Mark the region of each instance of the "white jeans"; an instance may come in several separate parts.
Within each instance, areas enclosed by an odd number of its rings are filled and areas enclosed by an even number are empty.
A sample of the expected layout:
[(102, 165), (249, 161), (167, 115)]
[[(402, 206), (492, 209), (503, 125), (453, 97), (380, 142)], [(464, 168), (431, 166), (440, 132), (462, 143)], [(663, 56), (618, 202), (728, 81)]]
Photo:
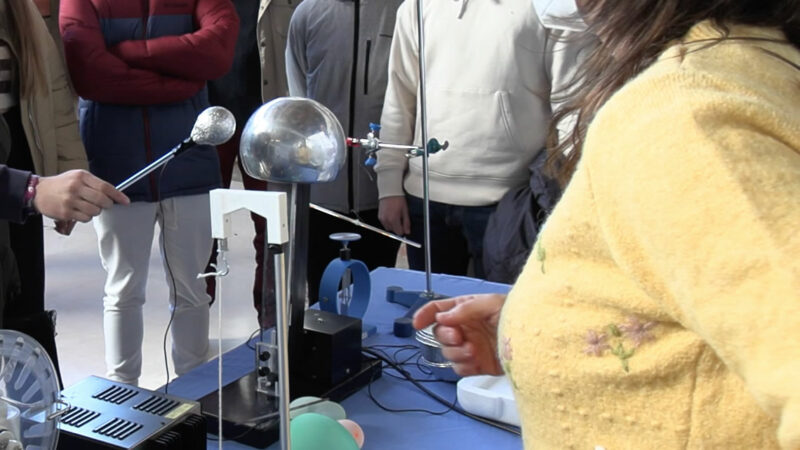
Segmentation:
[(204, 194), (170, 198), (156, 203), (136, 202), (128, 206), (116, 205), (104, 211), (93, 221), (98, 237), (101, 260), (107, 275), (105, 286), (104, 312), (105, 354), (108, 378), (125, 383), (136, 384), (141, 373), (142, 361), (143, 313), (150, 256), (155, 224), (158, 223), (161, 230), (159, 240), (169, 291), (169, 309), (174, 316), (171, 324), (172, 340), (172, 359), (178, 376), (206, 361), (208, 351), (209, 313), (210, 299), (205, 290), (205, 281), (196, 277), (205, 270), (211, 250), (209, 195)]

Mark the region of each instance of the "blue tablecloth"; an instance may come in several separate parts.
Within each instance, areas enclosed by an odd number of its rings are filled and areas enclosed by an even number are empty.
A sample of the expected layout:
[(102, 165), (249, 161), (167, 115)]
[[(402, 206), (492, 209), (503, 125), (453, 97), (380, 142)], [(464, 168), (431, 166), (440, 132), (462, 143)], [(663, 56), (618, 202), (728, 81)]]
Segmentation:
[[(521, 449), (523, 444), (518, 436), (471, 419), (452, 411), (442, 415), (433, 415), (422, 412), (395, 413), (384, 411), (371, 400), (365, 388), (341, 402), (349, 417), (361, 425), (366, 437), (363, 450), (382, 450)], [(378, 268), (371, 273), (371, 299), (363, 321), (377, 326), (377, 333), (364, 341), (364, 346), (415, 344), (414, 338), (397, 338), (392, 334), (393, 320), (408, 311), (405, 307), (385, 302), (386, 287), (397, 286), (410, 290), (423, 290), (425, 286), (425, 273), (398, 269)], [(447, 408), (432, 399), (409, 382), (388, 376), (386, 371), (384, 376), (372, 383), (371, 390), (374, 397), (384, 405), (394, 409), (420, 409), (443, 412)], [(215, 390), (217, 381), (217, 360), (214, 360), (178, 378), (170, 386), (169, 393), (191, 399), (198, 399)], [(470, 278), (445, 275), (432, 275), (432, 290), (438, 294), (449, 296), (472, 293), (508, 292), (510, 286)], [(244, 344), (223, 355), (223, 383), (227, 384), (253, 370), (254, 352)], [(456, 399), (456, 384), (436, 382), (424, 385), (447, 399)], [(224, 441), (224, 449), (245, 449), (252, 448), (234, 441)], [(209, 440), (208, 449), (218, 448), (218, 442)], [(268, 448), (279, 448), (276, 444)]]

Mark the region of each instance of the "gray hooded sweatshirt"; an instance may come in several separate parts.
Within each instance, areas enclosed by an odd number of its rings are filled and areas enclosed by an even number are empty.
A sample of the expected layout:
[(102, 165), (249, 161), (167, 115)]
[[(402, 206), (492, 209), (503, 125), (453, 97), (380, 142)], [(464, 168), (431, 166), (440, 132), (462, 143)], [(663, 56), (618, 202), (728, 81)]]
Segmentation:
[[(310, 98), (322, 103), (335, 114), (347, 135), (353, 137), (366, 137), (370, 122), (379, 124), (387, 82), (388, 59), (397, 10), (402, 0), (305, 0), (296, 8), (290, 23), (286, 52), (286, 68), (290, 95)], [(361, 149), (351, 149), (347, 164), (334, 182), (312, 185), (311, 201), (321, 206), (344, 213), (355, 212), (377, 208), (378, 200), (374, 169), (364, 166), (365, 155)]]

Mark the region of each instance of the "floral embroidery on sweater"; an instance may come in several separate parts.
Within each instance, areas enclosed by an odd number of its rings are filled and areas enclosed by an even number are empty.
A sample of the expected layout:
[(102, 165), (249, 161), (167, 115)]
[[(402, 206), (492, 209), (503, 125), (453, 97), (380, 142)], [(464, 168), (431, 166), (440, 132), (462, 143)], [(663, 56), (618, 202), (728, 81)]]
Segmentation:
[(593, 330), (588, 330), (585, 340), (586, 340), (586, 346), (584, 349), (584, 353), (594, 356), (602, 356), (605, 350), (609, 349), (610, 347), (607, 341), (607, 337), (605, 333), (599, 333)]
[(510, 362), (513, 358), (513, 349), (511, 346), (511, 338), (506, 336), (503, 340), (503, 348), (501, 356), (504, 362)]
[(649, 331), (657, 324), (654, 322), (642, 322), (641, 319), (635, 316), (628, 316), (626, 323), (619, 325), (619, 329), (624, 333), (624, 335), (634, 343), (634, 347), (639, 347), (642, 343), (655, 339)]
[(502, 341), (503, 342), (502, 351), (501, 349), (500, 359), (502, 367), (509, 380), (511, 381), (515, 389), (517, 388), (516, 383), (512, 376), (511, 368), (510, 364), (513, 358), (513, 349), (511, 345), (511, 337), (504, 337)]
[(588, 355), (599, 357), (604, 355), (607, 351), (618, 358), (625, 373), (630, 371), (629, 360), (634, 354), (636, 349), (644, 343), (655, 339), (651, 332), (657, 322), (644, 322), (636, 316), (629, 316), (624, 324), (608, 324), (603, 331), (587, 330), (583, 352)]
[(545, 250), (541, 243), (541, 239), (539, 239), (536, 243), (536, 258), (541, 264), (541, 271), (543, 275), (545, 272), (545, 268), (544, 263), (546, 256)]

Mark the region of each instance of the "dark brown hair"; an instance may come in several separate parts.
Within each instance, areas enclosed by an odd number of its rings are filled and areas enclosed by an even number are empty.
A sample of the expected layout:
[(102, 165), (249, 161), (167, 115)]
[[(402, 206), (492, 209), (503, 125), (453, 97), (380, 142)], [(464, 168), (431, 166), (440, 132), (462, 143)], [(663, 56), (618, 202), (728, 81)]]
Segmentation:
[[(583, 0), (581, 13), (589, 27), (588, 32), (598, 37), (600, 42), (580, 67), (576, 79), (564, 90), (571, 93), (563, 108), (554, 115), (553, 124), (567, 116), (575, 113), (576, 125), (570, 136), (554, 147), (549, 159), (549, 170), (564, 186), (568, 181), (579, 159), (588, 126), (599, 109), (617, 90), (651, 64), (671, 42), (682, 37), (697, 23), (710, 19), (725, 37), (729, 33), (725, 25), (734, 23), (782, 29), (791, 44), (800, 49), (800, 0)], [(555, 142), (556, 130), (552, 125), (550, 142)], [(572, 150), (564, 157), (565, 150), (570, 146)]]
[(35, 31), (34, 21), (42, 21), (40, 13), (31, 0), (7, 0), (10, 16), (11, 35), (16, 41), (19, 54), (17, 55), (19, 68), (20, 88), (20, 98), (28, 98), (33, 95), (43, 95), (47, 88), (47, 74), (44, 60), (46, 49), (40, 33)]

